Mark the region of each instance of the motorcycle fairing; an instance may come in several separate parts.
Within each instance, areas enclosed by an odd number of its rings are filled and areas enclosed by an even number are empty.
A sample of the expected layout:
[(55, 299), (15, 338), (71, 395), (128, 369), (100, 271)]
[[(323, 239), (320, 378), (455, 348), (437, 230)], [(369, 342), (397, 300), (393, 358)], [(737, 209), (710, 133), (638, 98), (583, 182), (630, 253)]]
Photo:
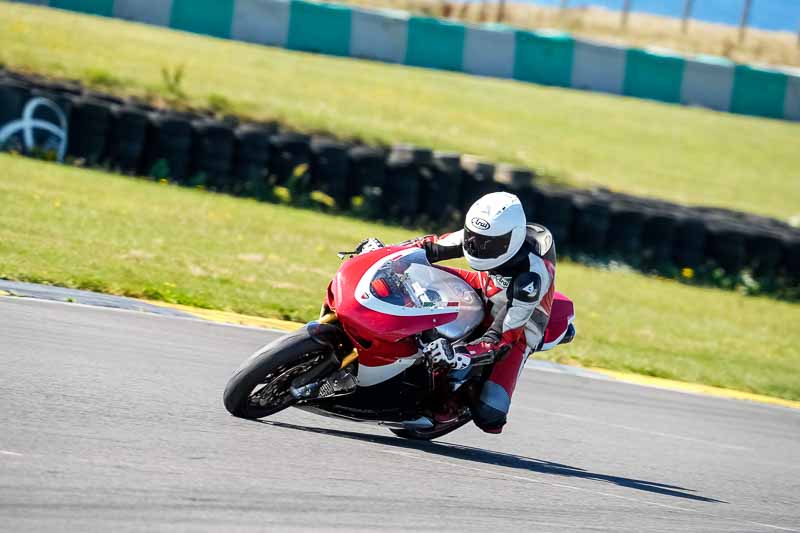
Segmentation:
[[(402, 263), (403, 268), (426, 268), (444, 273), (429, 265), (422, 249), (397, 246), (383, 248), (351, 258), (342, 265), (330, 285), (326, 305), (337, 313), (343, 328), (359, 351), (359, 365), (373, 367), (392, 364), (399, 358), (414, 356), (418, 350), (411, 337), (420, 333), (455, 321), (459, 317), (460, 303), (453, 298), (449, 300), (423, 302), (424, 287), (406, 287), (406, 294), (397, 289), (390, 294), (391, 298), (381, 298), (371, 285), (381, 269)], [(390, 300), (400, 296), (413, 300), (402, 305)]]
[(546, 351), (555, 347), (562, 341), (566, 334), (570, 325), (573, 321), (575, 316), (573, 302), (563, 294), (556, 291), (555, 293), (549, 321), (546, 328), (542, 346), (538, 351)]

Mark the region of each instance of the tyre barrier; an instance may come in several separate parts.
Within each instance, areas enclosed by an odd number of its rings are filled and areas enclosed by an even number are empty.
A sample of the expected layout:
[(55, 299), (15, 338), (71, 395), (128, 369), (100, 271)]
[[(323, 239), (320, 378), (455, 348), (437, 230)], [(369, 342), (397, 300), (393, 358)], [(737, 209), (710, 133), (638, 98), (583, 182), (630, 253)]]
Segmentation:
[[(33, 88), (30, 93), (31, 99), (26, 106), (36, 124), (41, 125), (41, 122), (58, 125), (59, 132), (34, 127), (31, 132), (31, 138), (33, 149), (48, 158), (62, 161), (65, 156), (68, 145), (68, 126), (70, 122), (74, 95), (54, 92), (47, 88)], [(32, 148), (26, 147), (26, 153)]]
[(673, 245), (681, 245), (675, 241), (676, 218), (670, 213), (659, 210), (654, 210), (645, 213), (641, 238), (641, 259), (644, 266), (658, 269), (670, 264), (673, 253)]
[(606, 237), (609, 231), (610, 221), (609, 202), (604, 198), (586, 193), (572, 194), (571, 203), (571, 227), (570, 231), (571, 237), (568, 242), (570, 249), (594, 255), (601, 255), (605, 249)]
[(738, 272), (745, 266), (746, 252), (747, 228), (741, 224), (736, 222), (717, 219), (713, 219), (706, 224), (707, 238), (706, 255), (717, 263), (727, 272)]
[(494, 164), (480, 160), (478, 157), (470, 155), (461, 155), (462, 181), (462, 188), (460, 192), (460, 199), (459, 203), (464, 211), (468, 210), (469, 206), (482, 196), (495, 190), (494, 180), (495, 168)]
[(460, 193), (463, 177), (460, 154), (448, 152), (434, 152), (433, 160), (429, 179), (423, 181), (423, 186), (421, 192), (422, 199), (426, 202), (425, 211), (435, 224), (447, 230), (462, 223), (462, 214), (467, 210), (460, 204)]
[(110, 168), (124, 174), (136, 174), (139, 170), (145, 147), (145, 142), (148, 125), (148, 116), (145, 110), (131, 106), (123, 105), (112, 107), (112, 125), (109, 131), (107, 150), (107, 160)]
[(76, 159), (82, 160), (86, 166), (94, 166), (102, 162), (111, 125), (111, 106), (109, 102), (91, 97), (77, 97), (73, 102), (69, 125), (69, 132), (68, 155)]
[(706, 228), (704, 220), (698, 216), (688, 212), (684, 212), (677, 217), (672, 249), (672, 261), (675, 265), (685, 268), (695, 268), (703, 264), (705, 258), (706, 236)]
[[(719, 208), (690, 207), (602, 190), (577, 190), (543, 183), (528, 169), (483, 161), (478, 156), (439, 152), (409, 145), (395, 145), (389, 149), (277, 129), (275, 124), (221, 122), (205, 112), (178, 113), (151, 107), (143, 103), (85, 90), (80, 85), (0, 70), (0, 132), (12, 131), (8, 124), (20, 124), (4, 142), (0, 136), (0, 148), (38, 156), (41, 147), (58, 147), (59, 122), (64, 118), (64, 145), (70, 157), (88, 165), (101, 165), (126, 174), (136, 174), (187, 185), (203, 185), (213, 190), (272, 201), (274, 185), (287, 186), (295, 203), (304, 203), (315, 189), (332, 198), (332, 206), (367, 218), (443, 230), (457, 227), (470, 205), (481, 196), (500, 189), (518, 194), (529, 218), (549, 227), (560, 250), (577, 257), (618, 258), (643, 269), (717, 272), (735, 278), (744, 270), (771, 286), (788, 289), (791, 297), (800, 298), (800, 229), (771, 218)], [(41, 128), (21, 128), (28, 107), (31, 123)], [(30, 112), (32, 99), (49, 102)]]
[(791, 283), (800, 285), (800, 236), (791, 236), (783, 239), (782, 254), (783, 259), (781, 269), (781, 274), (785, 276), (789, 279)]
[(232, 184), (230, 192), (239, 196), (248, 196), (263, 200), (269, 200), (272, 196), (267, 170), (271, 152), (270, 137), (277, 132), (274, 127), (262, 125), (243, 125), (236, 128), (235, 135), (236, 148), (232, 168)]
[(271, 183), (288, 188), (293, 202), (298, 203), (305, 203), (311, 192), (311, 174), (310, 170), (311, 158), (310, 137), (304, 134), (289, 132), (282, 132), (270, 137), (271, 156), (269, 167)]
[(30, 86), (17, 80), (7, 79), (9, 80), (0, 80), (0, 127), (20, 118), (26, 103), (30, 100), (31, 96)]
[(380, 219), (383, 215), (383, 192), (386, 180), (386, 153), (383, 149), (362, 145), (358, 145), (349, 149), (348, 153), (350, 173), (348, 182), (350, 196), (352, 200), (359, 199), (354, 204), (356, 212), (369, 219)]
[(226, 124), (208, 119), (203, 119), (192, 122), (192, 148), (189, 172), (189, 185), (200, 185), (216, 191), (225, 192), (231, 191), (232, 187), (230, 176), (234, 153), (235, 139), (233, 128)]
[(620, 200), (612, 202), (609, 206), (609, 225), (606, 237), (606, 246), (610, 254), (628, 261), (637, 261), (641, 244), (643, 227), (645, 215), (644, 211), (635, 204)]
[(533, 195), (536, 220), (547, 227), (551, 232), (558, 249), (567, 250), (572, 246), (570, 230), (573, 209), (572, 202), (572, 196), (569, 191), (545, 185), (539, 185), (534, 188)]
[(162, 114), (150, 113), (149, 122), (142, 167), (139, 173), (157, 179), (169, 179), (181, 184), (186, 184), (192, 140), (192, 126), (190, 120), (186, 116), (177, 114)]
[(417, 216), (426, 214), (420, 209), (421, 181), (430, 178), (431, 166), (433, 159), (433, 152), (429, 149), (406, 145), (394, 145), (390, 151), (386, 165), (386, 175), (383, 193), (384, 207), (388, 219), (406, 225), (418, 224)]
[(328, 195), (333, 201), (336, 208), (344, 210), (350, 208), (350, 161), (346, 144), (327, 137), (313, 137), (311, 144), (311, 152), (312, 156), (311, 167), (312, 188), (317, 189)]
[(53, 94), (40, 87), (32, 86), (23, 80), (13, 79), (0, 80), (0, 150), (15, 151), (23, 154), (44, 157), (62, 161), (67, 153), (69, 114), (72, 106), (70, 98), (57, 94)]

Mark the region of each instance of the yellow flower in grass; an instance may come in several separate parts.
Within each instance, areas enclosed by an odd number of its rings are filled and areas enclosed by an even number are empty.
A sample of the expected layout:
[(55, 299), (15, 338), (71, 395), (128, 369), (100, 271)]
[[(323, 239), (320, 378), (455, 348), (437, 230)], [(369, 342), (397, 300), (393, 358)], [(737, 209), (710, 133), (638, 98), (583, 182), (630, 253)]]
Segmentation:
[(689, 267), (683, 267), (681, 271), (681, 276), (686, 279), (691, 279), (693, 278), (695, 273), (693, 269)]

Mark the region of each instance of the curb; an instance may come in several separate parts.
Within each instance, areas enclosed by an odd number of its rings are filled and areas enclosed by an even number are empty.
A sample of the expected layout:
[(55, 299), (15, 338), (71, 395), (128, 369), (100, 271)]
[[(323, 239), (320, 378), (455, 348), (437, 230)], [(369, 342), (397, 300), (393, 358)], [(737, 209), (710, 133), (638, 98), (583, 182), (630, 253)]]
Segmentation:
[(298, 329), (303, 324), (295, 322), (245, 315), (233, 312), (198, 308), (177, 304), (148, 300), (139, 300), (155, 306), (177, 310), (207, 321), (225, 324), (240, 325), (267, 329), (271, 329), (288, 332)]
[(789, 400), (752, 393), (707, 385), (672, 380), (637, 374), (616, 371), (592, 367), (586, 369), (595, 372), (617, 381), (648, 387), (679, 392), (759, 403), (779, 406), (796, 409), (800, 409), (800, 401)]

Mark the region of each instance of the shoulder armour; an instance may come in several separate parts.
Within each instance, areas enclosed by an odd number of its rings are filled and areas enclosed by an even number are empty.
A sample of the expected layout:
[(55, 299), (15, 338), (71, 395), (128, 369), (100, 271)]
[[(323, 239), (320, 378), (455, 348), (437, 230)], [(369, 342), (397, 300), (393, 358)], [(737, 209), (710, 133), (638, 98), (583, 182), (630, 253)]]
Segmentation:
[(556, 262), (556, 257), (555, 244), (551, 232), (544, 226), (537, 224), (529, 223), (527, 227), (526, 242), (532, 246), (535, 254), (554, 263)]
[(524, 272), (516, 277), (509, 288), (509, 300), (512, 300), (529, 303), (534, 303), (539, 301), (541, 296), (542, 280), (539, 274), (532, 272)]

